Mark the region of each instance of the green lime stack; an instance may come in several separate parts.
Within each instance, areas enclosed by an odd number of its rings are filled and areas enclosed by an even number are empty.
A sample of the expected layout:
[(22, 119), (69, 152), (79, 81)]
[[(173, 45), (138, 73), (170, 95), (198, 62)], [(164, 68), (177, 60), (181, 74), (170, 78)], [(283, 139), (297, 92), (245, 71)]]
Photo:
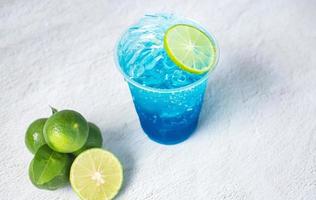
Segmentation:
[(74, 190), (81, 199), (90, 199), (93, 195), (93, 199), (112, 199), (118, 192), (122, 184), (123, 176), (123, 172), (122, 167), (118, 159), (111, 153), (102, 149), (103, 138), (100, 129), (94, 124), (88, 121), (78, 112), (71, 110), (66, 110), (58, 111), (52, 107), (52, 115), (48, 118), (40, 118), (31, 123), (27, 129), (25, 136), (25, 143), (27, 148), (34, 156), (29, 166), (29, 177), (33, 185), (41, 189), (54, 190), (63, 187), (69, 183), (69, 179)]

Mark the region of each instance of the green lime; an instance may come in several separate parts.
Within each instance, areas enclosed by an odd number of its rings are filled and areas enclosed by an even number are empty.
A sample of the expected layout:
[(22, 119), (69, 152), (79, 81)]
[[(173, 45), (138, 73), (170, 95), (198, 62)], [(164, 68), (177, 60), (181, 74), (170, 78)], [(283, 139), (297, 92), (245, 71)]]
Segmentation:
[(46, 144), (43, 134), (43, 128), (47, 118), (40, 118), (42, 119), (38, 119), (31, 123), (27, 129), (25, 136), (25, 143), (27, 147), (32, 154), (35, 154), (38, 149), (43, 145)]
[(49, 145), (44, 145), (36, 152), (35, 156), (31, 162), (29, 168), (29, 176), (32, 183), (38, 188), (43, 189), (54, 190), (64, 186), (68, 183), (70, 167), (73, 160), (70, 154), (59, 153), (54, 151), (47, 146)]
[(201, 74), (213, 69), (216, 64), (217, 60), (217, 51), (215, 43), (208, 35), (201, 30), (191, 25), (183, 24), (178, 24), (169, 28), (166, 32), (164, 36), (164, 47), (168, 55), (172, 61), (182, 69), (188, 72), (196, 74)]
[(58, 152), (67, 153), (71, 153), (80, 149), (84, 145), (87, 140), (88, 136), (89, 128), (88, 124), (84, 117), (79, 113), (75, 111), (69, 110), (64, 110), (55, 113), (50, 117), (48, 119), (45, 124), (44, 129), (44, 137), (47, 144), (54, 150)]
[(73, 163), (71, 167), (70, 174), (70, 182), (73, 189), (82, 200), (91, 200), (89, 199), (98, 200), (109, 200), (114, 198), (118, 192), (121, 187), (123, 180), (123, 170), (121, 165), (118, 159), (111, 153), (102, 149), (98, 148), (94, 148), (85, 151), (78, 156)]
[(87, 140), (83, 147), (73, 153), (73, 154), (77, 156), (78, 155), (84, 151), (91, 148), (98, 148), (102, 147), (103, 140), (102, 136), (101, 131), (96, 125), (90, 122), (88, 122), (89, 128), (89, 135)]

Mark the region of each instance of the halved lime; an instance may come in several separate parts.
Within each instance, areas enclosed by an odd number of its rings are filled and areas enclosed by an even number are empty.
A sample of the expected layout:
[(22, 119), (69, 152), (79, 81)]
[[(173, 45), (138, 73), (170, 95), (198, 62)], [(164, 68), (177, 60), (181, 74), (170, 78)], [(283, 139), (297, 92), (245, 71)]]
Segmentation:
[(78, 156), (73, 163), (71, 168), (70, 175), (70, 182), (74, 190), (82, 200), (109, 200), (114, 198), (118, 192), (121, 187), (123, 179), (123, 170), (121, 165), (118, 159), (111, 153), (102, 149), (98, 148), (94, 148), (85, 151)]
[(201, 30), (191, 25), (183, 24), (178, 24), (169, 28), (166, 32), (164, 36), (164, 47), (168, 55), (173, 62), (182, 69), (188, 72), (196, 74), (202, 74), (214, 68), (216, 64), (217, 58), (217, 51), (215, 43), (208, 35)]

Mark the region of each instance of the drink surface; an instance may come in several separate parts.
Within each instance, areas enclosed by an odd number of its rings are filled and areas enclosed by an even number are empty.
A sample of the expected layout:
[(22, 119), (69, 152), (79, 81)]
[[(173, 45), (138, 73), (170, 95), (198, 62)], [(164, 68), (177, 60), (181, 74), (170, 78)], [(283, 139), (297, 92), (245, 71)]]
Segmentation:
[(167, 29), (176, 24), (192, 24), (197, 27), (197, 25), (190, 21), (171, 14), (157, 14), (153, 15), (146, 15), (135, 24), (128, 29), (119, 42), (118, 47), (118, 60), (121, 67), (125, 74), (135, 81), (145, 86), (154, 88), (167, 89), (183, 87), (192, 83), (200, 79), (203, 75), (192, 74), (181, 69), (173, 62), (169, 58), (164, 48), (163, 43), (164, 36)]

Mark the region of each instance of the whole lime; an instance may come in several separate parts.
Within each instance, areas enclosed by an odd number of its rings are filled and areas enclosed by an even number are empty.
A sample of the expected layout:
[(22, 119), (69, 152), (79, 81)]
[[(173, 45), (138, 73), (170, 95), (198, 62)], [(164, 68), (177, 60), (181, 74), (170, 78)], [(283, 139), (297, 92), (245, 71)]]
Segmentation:
[(43, 134), (43, 128), (47, 118), (40, 118), (42, 119), (38, 119), (31, 123), (27, 129), (25, 136), (25, 143), (29, 151), (33, 154), (35, 154), (40, 147), (45, 144), (46, 144)]
[(90, 122), (88, 122), (89, 128), (89, 135), (87, 140), (83, 147), (73, 153), (73, 154), (77, 156), (78, 155), (82, 152), (88, 149), (93, 148), (101, 148), (102, 146), (103, 140), (101, 132), (99, 128), (94, 124)]
[(54, 190), (64, 186), (68, 183), (69, 177), (70, 168), (73, 160), (72, 156), (69, 154), (59, 153), (54, 151), (47, 146), (49, 145), (44, 145), (39, 148), (30, 164), (29, 169), (29, 176), (32, 183), (37, 187), (41, 189)]
[(86, 143), (88, 136), (89, 131), (89, 127), (87, 122), (83, 116), (79, 113), (75, 111), (71, 110), (63, 110), (53, 114), (46, 122), (44, 128), (44, 136), (45, 140), (49, 147), (58, 152), (67, 153), (71, 153), (80, 149)]

